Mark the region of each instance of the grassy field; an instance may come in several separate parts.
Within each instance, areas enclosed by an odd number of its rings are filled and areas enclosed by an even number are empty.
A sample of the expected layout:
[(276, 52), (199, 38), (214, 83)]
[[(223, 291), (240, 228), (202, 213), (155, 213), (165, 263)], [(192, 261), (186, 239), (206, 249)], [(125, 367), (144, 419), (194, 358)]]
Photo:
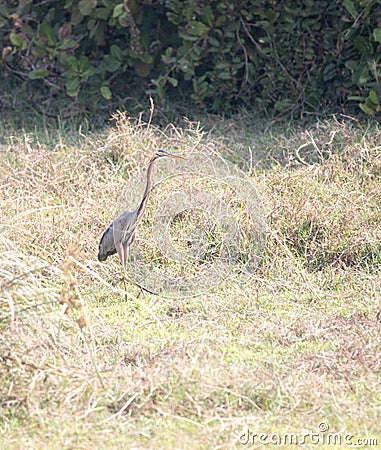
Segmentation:
[[(64, 124), (20, 131), (7, 122), (1, 123), (0, 308), (0, 449), (213, 449), (278, 447), (277, 443), (304, 442), (304, 448), (320, 448), (349, 447), (376, 448), (381, 445), (381, 271), (381, 130), (377, 124), (362, 124), (352, 118), (334, 118), (305, 125), (256, 122), (245, 115), (230, 120), (208, 117), (201, 124), (186, 122), (159, 128), (120, 114), (108, 126), (96, 133)], [(183, 155), (196, 151), (206, 155), (218, 152), (247, 175), (260, 193), (267, 220), (267, 237), (261, 264), (250, 279), (238, 273), (230, 273), (208, 292), (192, 298), (152, 296), (129, 284), (127, 303), (123, 297), (120, 264), (115, 256), (102, 264), (96, 260), (99, 238), (111, 219), (129, 173), (146, 165), (156, 148), (166, 148)]]

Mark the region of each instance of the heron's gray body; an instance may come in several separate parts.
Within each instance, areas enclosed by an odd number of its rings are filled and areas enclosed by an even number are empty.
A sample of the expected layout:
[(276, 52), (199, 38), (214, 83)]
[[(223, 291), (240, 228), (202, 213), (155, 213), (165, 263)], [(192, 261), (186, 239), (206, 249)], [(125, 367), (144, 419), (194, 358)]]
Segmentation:
[(131, 245), (135, 238), (135, 232), (137, 223), (134, 223), (134, 217), (136, 217), (136, 211), (125, 211), (111, 223), (104, 233), (100, 241), (99, 247), (98, 260), (101, 261), (105, 261), (110, 256), (116, 253), (118, 244), (121, 244), (123, 248)]

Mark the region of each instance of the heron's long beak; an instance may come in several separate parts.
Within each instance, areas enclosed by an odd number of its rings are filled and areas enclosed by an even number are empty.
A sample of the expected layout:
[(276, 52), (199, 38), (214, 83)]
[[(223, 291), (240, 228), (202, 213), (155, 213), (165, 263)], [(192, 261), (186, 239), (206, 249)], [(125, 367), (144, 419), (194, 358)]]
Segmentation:
[(168, 154), (168, 156), (174, 159), (179, 160), (186, 160), (186, 158), (181, 156), (172, 154)]
[(184, 160), (187, 158), (180, 156), (176, 155), (168, 152), (169, 151), (164, 150), (160, 149), (162, 150), (158, 150), (156, 154), (156, 157), (169, 157), (178, 160)]
[(186, 158), (178, 155), (172, 154), (168, 152), (167, 152), (165, 156), (178, 160), (186, 160)]

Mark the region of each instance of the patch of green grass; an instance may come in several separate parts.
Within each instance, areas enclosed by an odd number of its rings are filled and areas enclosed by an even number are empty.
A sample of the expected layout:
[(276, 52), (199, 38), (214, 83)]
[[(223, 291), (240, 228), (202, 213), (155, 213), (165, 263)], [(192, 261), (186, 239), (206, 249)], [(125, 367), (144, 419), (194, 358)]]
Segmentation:
[[(47, 127), (19, 130), (1, 123), (2, 138), (0, 250), (0, 448), (154, 448), (209, 449), (242, 448), (239, 439), (243, 432), (298, 435), (318, 431), (320, 423), (327, 422), (330, 431), (380, 439), (380, 305), (381, 221), (379, 183), (380, 166), (379, 125), (332, 119), (301, 127), (288, 124), (254, 123), (247, 114), (233, 119), (206, 118), (204, 128), (194, 123), (160, 129), (118, 114), (115, 122), (97, 134), (60, 124), (56, 130)], [(121, 267), (115, 255), (102, 265), (96, 261), (97, 245), (104, 228), (110, 223), (128, 174), (139, 167), (145, 167), (155, 148), (181, 149), (182, 155), (196, 149), (207, 154), (216, 149), (250, 175), (261, 194), (267, 214), (268, 229), (266, 245), (257, 271), (249, 279), (241, 273), (228, 273), (210, 291), (191, 298), (152, 296), (128, 284), (128, 302), (124, 301)], [(208, 215), (195, 216), (187, 228), (181, 221), (170, 224), (178, 251), (187, 251), (187, 231), (197, 231), (197, 219), (207, 228)], [(149, 242), (149, 210), (138, 242), (150, 263), (172, 266)], [(221, 242), (220, 236), (213, 227), (206, 230), (212, 244)], [(225, 193), (234, 207), (241, 208), (229, 191)], [(332, 448), (322, 441), (318, 448)]]

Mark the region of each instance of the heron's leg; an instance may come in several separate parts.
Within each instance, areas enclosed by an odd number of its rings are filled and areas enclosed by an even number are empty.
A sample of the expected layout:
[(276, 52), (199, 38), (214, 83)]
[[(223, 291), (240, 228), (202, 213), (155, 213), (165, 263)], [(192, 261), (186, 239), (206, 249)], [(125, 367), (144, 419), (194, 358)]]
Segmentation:
[(126, 301), (128, 300), (127, 291), (127, 284), (126, 286), (127, 278), (126, 270), (128, 259), (129, 251), (129, 247), (128, 245), (124, 245), (123, 248), (123, 259), (122, 263), (123, 267), (123, 275), (124, 285), (124, 289), (126, 292), (125, 297)]
[[(134, 281), (128, 278), (127, 276), (126, 269), (128, 260), (129, 250), (129, 245), (124, 246), (120, 243), (119, 243), (117, 244), (116, 245), (116, 249), (123, 267), (123, 273), (124, 289), (126, 292), (126, 282), (130, 283), (138, 287), (140, 290), (139, 294), (138, 294), (137, 298), (145, 291), (152, 294), (156, 294), (153, 292), (145, 288), (144, 288)], [(127, 299), (127, 293), (126, 295), (126, 301)]]
[(121, 242), (117, 242), (119, 243), (115, 243), (115, 247), (117, 251), (119, 258), (123, 267), (125, 266), (124, 263), (124, 254), (123, 247)]
[(126, 269), (128, 260), (129, 250), (129, 246), (127, 245), (125, 246), (123, 246), (123, 263), (124, 269)]
[[(122, 265), (122, 275), (124, 288), (125, 294), (125, 299), (127, 300), (126, 271), (126, 266), (125, 249), (122, 244), (123, 243), (119, 242), (115, 244), (115, 245), (118, 255)], [(128, 253), (127, 251), (127, 255), (128, 257)]]

